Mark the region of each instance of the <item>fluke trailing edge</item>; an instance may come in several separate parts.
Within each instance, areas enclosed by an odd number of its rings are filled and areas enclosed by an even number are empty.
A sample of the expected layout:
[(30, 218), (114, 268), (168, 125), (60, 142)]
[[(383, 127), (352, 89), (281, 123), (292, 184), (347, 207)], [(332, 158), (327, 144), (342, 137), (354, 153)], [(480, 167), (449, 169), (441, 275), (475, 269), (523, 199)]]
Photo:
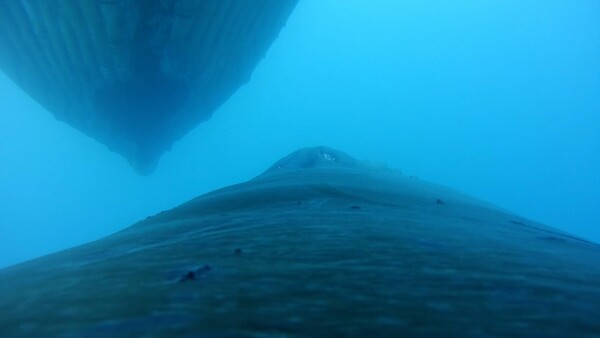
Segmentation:
[(161, 154), (183, 135), (212, 114), (237, 88), (248, 81), (253, 70), (277, 36), (298, 0), (255, 0), (251, 1), (205, 0), (138, 0), (64, 0), (60, 1), (36, 0), (0, 0), (0, 68), (18, 85), (58, 118), (103, 143), (126, 158), (137, 171), (144, 174), (152, 172)]
[(600, 333), (600, 246), (525, 219), (448, 188), (406, 176), (386, 168), (369, 166), (329, 147), (299, 149), (252, 180), (205, 194), (180, 206), (147, 219), (109, 237), (65, 251), (0, 270), (0, 336), (61, 336), (86, 337), (114, 335), (151, 336), (289, 336), (408, 336), (591, 337)]

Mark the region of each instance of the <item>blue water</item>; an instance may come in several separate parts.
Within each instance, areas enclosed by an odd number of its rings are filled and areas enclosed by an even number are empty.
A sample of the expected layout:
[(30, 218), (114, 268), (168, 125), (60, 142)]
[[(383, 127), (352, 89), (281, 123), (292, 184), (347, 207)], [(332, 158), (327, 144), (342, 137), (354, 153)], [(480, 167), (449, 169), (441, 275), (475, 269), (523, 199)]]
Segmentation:
[(244, 86), (205, 123), (200, 125), (179, 142), (162, 159), (155, 173), (147, 177), (138, 176), (121, 157), (108, 151), (104, 146), (54, 118), (0, 72), (0, 267), (5, 266), (97, 239), (210, 190), (252, 178), (280, 158), (300, 147), (318, 145), (335, 147), (361, 159), (382, 162), (409, 175), (450, 186), (496, 204), (521, 215), (600, 243), (600, 19), (600, 1), (463, 1), (460, 5), (441, 2), (302, 0), (248, 84)]

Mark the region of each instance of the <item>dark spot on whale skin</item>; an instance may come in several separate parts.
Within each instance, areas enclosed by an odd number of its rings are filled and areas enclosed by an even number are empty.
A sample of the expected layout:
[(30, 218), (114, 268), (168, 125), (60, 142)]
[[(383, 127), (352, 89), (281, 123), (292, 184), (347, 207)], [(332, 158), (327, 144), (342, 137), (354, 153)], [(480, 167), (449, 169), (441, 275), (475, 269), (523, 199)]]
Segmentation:
[(190, 280), (194, 280), (196, 276), (194, 271), (188, 271), (185, 275), (181, 277), (179, 281), (182, 282), (188, 281)]
[(445, 203), (440, 199), (436, 199), (436, 204), (439, 205), (445, 205)]
[(352, 205), (351, 207), (350, 205), (350, 209), (355, 210), (360, 210), (361, 208), (361, 207), (356, 205)]
[(179, 282), (193, 281), (204, 274), (205, 274), (213, 269), (210, 265), (205, 265), (201, 267), (194, 270), (190, 270), (185, 273), (179, 280)]
[(240, 255), (242, 252), (243, 251), (239, 248), (236, 248), (234, 252), (235, 255)]

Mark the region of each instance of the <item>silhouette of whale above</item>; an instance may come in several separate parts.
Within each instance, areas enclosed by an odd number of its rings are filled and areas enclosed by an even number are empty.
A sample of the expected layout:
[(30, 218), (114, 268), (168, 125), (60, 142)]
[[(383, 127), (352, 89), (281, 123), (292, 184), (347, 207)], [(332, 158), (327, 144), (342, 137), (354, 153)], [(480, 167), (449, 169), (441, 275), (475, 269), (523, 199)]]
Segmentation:
[(160, 156), (178, 139), (212, 114), (236, 89), (249, 80), (253, 70), (277, 36), (298, 0), (264, 0), (242, 1), (220, 0), (145, 0), (115, 0), (107, 1), (85, 0), (49, 1), (23, 0), (19, 1), (0, 1), (0, 67), (12, 80), (56, 117), (108, 146), (112, 150), (124, 156), (139, 173), (148, 174), (153, 171)]
[(367, 165), (339, 151), (326, 147), (305, 148), (289, 155), (252, 180), (205, 194), (180, 206), (147, 219), (104, 239), (0, 270), (0, 330), (3, 336), (75, 336), (138, 335), (169, 336), (177, 335), (222, 336), (296, 335), (315, 336), (504, 336), (594, 336), (600, 332), (600, 246), (515, 215), (487, 203), (445, 187), (402, 175), (399, 171)]

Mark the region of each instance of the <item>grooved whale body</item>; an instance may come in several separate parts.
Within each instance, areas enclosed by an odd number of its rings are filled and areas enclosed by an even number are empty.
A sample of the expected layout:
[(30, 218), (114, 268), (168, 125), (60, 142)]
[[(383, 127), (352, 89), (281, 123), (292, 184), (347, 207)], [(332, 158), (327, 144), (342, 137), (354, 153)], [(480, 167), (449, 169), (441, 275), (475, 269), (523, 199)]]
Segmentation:
[(169, 211), (158, 214), (106, 238), (65, 251), (0, 270), (0, 330), (3, 336), (97, 336), (118, 335), (251, 337), (298, 335), (313, 336), (448, 336), (597, 337), (600, 332), (600, 246), (525, 219), (448, 188), (408, 177), (394, 170), (366, 165), (337, 150), (320, 147), (298, 150), (252, 180), (205, 194)]
[(237, 88), (248, 81), (253, 70), (277, 36), (298, 0), (257, 0), (247, 1), (225, 0), (103, 0), (0, 0), (0, 68), (28, 94), (61, 120), (103, 143), (126, 158), (139, 173), (147, 174), (153, 171), (161, 154), (170, 148), (173, 143), (200, 122), (207, 119)]

